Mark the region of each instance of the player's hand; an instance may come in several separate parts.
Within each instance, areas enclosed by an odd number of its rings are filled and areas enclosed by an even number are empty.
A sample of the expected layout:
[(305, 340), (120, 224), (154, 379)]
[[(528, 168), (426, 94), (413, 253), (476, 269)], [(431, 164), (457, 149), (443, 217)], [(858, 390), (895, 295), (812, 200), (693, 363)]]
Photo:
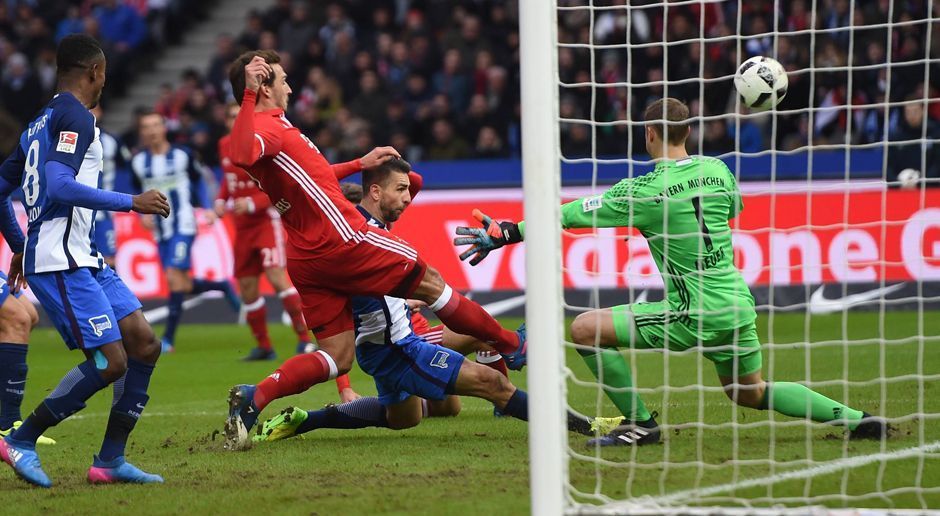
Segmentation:
[(133, 196), (133, 205), (132, 210), (138, 213), (145, 214), (155, 214), (167, 218), (170, 213), (170, 206), (166, 196), (157, 190), (152, 190)]
[(473, 209), (473, 215), (483, 226), (479, 228), (474, 228), (461, 226), (456, 229), (457, 235), (469, 235), (454, 239), (454, 246), (468, 245), (472, 246), (459, 255), (460, 260), (464, 261), (473, 256), (469, 263), (474, 266), (481, 262), (491, 251), (507, 245), (522, 241), (522, 236), (517, 224), (509, 221), (496, 223), (488, 216), (484, 214), (478, 209)]
[(141, 224), (143, 228), (149, 231), (153, 231), (156, 227), (156, 223), (155, 218), (149, 216), (145, 216), (140, 219), (141, 220)]
[(244, 197), (235, 199), (233, 205), (233, 212), (238, 215), (250, 214), (254, 212), (254, 205), (250, 198)]
[(360, 164), (363, 170), (368, 170), (376, 167), (388, 160), (394, 157), (401, 158), (399, 152), (392, 147), (387, 146), (385, 147), (377, 147), (361, 158), (360, 159)]
[(8, 278), (8, 284), (11, 290), (14, 294), (28, 287), (23, 272), (23, 253), (15, 253), (12, 257), (9, 269)]
[(407, 299), (406, 302), (409, 309), (412, 314), (421, 312), (420, 311), (428, 305), (424, 302), (419, 300), (413, 299)]
[(205, 223), (208, 225), (214, 225), (218, 218), (218, 217), (214, 210), (204, 210), (204, 215)]
[(256, 56), (245, 66), (245, 72), (246, 88), (254, 91), (258, 91), (263, 83), (274, 73), (273, 67), (265, 61), (264, 57)]
[(340, 397), (341, 403), (346, 403), (357, 400), (362, 397), (357, 393), (350, 387), (348, 387), (343, 389), (340, 393)]
[(217, 200), (214, 204), (213, 208), (216, 218), (222, 218), (225, 213), (225, 201), (221, 200)]

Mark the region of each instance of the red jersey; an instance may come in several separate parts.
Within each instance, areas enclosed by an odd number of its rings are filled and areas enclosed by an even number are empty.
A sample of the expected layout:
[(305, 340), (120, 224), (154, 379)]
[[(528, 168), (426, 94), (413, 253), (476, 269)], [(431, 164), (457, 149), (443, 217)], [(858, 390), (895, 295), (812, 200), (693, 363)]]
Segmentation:
[(231, 136), (230, 154), (234, 164), (245, 169), (257, 182), (281, 217), (288, 234), (289, 245), (287, 254), (289, 259), (308, 259), (327, 255), (362, 241), (367, 223), (352, 204), (344, 198), (336, 176), (345, 176), (360, 169), (359, 160), (331, 166), (312, 142), (288, 121), (280, 108), (255, 113), (256, 92), (246, 90), (239, 115), (236, 119)]
[(230, 206), (230, 201), (241, 198), (248, 198), (253, 208), (252, 213), (244, 214), (237, 214), (233, 213), (230, 215), (235, 225), (239, 229), (258, 226), (260, 224), (268, 224), (272, 218), (279, 218), (277, 212), (271, 208), (271, 203), (268, 197), (259, 187), (256, 181), (243, 169), (234, 165), (230, 152), (231, 136), (227, 134), (217, 142), (223, 177), (217, 197), (217, 201)]

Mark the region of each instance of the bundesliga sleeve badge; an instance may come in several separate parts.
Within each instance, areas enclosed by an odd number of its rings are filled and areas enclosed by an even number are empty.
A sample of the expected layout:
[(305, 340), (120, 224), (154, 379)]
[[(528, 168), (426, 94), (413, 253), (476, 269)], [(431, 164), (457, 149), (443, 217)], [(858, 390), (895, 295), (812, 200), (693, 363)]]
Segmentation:
[(73, 154), (75, 153), (78, 139), (78, 133), (70, 131), (60, 131), (56, 151), (66, 153)]

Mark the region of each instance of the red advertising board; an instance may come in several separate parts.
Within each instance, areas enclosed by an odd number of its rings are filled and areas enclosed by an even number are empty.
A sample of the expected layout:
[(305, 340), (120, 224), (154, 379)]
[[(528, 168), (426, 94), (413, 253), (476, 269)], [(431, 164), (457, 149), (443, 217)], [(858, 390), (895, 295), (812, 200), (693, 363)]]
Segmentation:
[[(842, 283), (915, 280), (940, 280), (940, 191), (887, 191), (879, 189), (849, 192), (830, 189), (785, 193), (751, 193), (744, 196), (745, 209), (733, 223), (736, 262), (750, 285), (793, 285), (837, 282)], [(517, 190), (423, 191), (392, 230), (410, 243), (457, 289), (479, 291), (524, 289), (524, 244), (496, 251), (475, 268), (458, 259), (459, 250), (451, 244), (455, 227), (474, 223), (469, 213), (477, 207), (497, 219), (519, 219), (522, 214), (521, 193)], [(565, 286), (569, 288), (639, 288), (660, 286), (661, 282), (644, 239), (635, 231), (620, 229), (566, 231), (564, 240)], [(115, 224), (119, 246), (116, 268), (124, 280), (141, 298), (160, 297), (167, 292), (153, 239), (133, 214), (115, 214)], [(193, 253), (194, 273), (200, 277), (222, 277), (232, 271), (231, 228), (222, 222), (211, 226), (202, 223)], [(0, 263), (8, 264), (9, 251), (5, 246)]]

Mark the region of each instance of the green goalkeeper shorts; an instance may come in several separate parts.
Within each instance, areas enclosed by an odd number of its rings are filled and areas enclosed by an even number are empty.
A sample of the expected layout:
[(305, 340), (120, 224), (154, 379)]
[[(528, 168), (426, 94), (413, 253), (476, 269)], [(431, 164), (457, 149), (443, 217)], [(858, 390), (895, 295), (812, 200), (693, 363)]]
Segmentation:
[[(760, 371), (762, 367), (762, 355), (756, 327), (753, 322), (741, 328), (730, 330), (702, 330), (682, 324), (675, 315), (670, 322), (666, 302), (637, 303), (616, 306), (611, 309), (614, 327), (619, 345), (639, 349), (665, 349), (667, 345), (670, 351), (684, 351), (695, 348), (702, 350), (705, 357), (714, 362), (718, 376), (733, 377), (742, 376)], [(708, 348), (719, 348), (712, 351)]]

